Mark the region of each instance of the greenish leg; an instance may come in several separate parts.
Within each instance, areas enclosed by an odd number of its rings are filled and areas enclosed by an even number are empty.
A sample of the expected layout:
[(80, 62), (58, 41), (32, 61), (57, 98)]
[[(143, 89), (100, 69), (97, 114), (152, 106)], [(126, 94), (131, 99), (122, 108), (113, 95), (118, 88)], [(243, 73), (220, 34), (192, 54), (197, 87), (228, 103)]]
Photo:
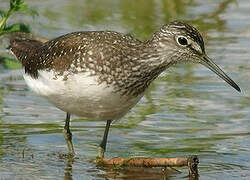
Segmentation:
[(70, 113), (67, 113), (66, 117), (65, 124), (63, 131), (64, 137), (68, 147), (69, 153), (69, 155), (74, 156), (75, 154), (72, 142), (72, 134), (70, 130)]
[(101, 144), (99, 146), (98, 153), (98, 157), (100, 158), (104, 158), (104, 154), (106, 150), (106, 146), (107, 142), (108, 134), (111, 122), (113, 121), (111, 120), (107, 120), (107, 121), (103, 137)]

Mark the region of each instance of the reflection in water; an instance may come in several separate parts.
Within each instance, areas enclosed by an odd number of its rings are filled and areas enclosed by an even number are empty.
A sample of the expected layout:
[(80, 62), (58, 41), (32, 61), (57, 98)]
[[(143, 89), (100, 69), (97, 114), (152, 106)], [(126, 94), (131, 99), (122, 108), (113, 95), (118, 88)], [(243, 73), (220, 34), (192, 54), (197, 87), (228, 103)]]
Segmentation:
[[(105, 171), (105, 174), (101, 174), (97, 175), (97, 177), (101, 177), (106, 179), (110, 179), (123, 180), (123, 179), (130, 180), (135, 180), (133, 179), (142, 180), (156, 180), (154, 179), (169, 180), (173, 178), (173, 177), (177, 177), (180, 179), (198, 180), (200, 178), (197, 176), (188, 176), (173, 168), (168, 167), (162, 168), (146, 168), (140, 167), (142, 168), (134, 167), (128, 167), (130, 168), (124, 167), (97, 167), (102, 170)], [(186, 171), (183, 168), (182, 171)]]
[[(189, 64), (187, 65), (179, 65), (170, 69), (152, 85), (140, 103), (124, 118), (112, 126), (108, 146), (107, 156), (114, 157), (146, 156), (150, 157), (199, 155), (201, 160), (200, 169), (201, 179), (231, 178), (232, 174), (236, 177), (242, 177), (249, 174), (250, 161), (249, 156), (249, 120), (250, 116), (249, 112), (250, 98), (244, 96), (240, 97), (221, 81), (216, 79), (215, 75), (197, 65)], [(153, 0), (143, 1), (125, 0), (121, 1), (111, 0), (100, 1), (96, 0), (77, 0), (69, 1), (65, 0), (45, 1), (36, 1), (26, 0), (39, 11), (40, 16), (33, 20), (28, 17), (22, 17), (23, 22), (31, 25), (34, 33), (50, 38), (72, 31), (83, 30), (98, 30), (109, 29), (131, 34), (141, 39), (148, 39), (161, 25), (175, 19), (184, 19), (196, 26), (209, 41), (208, 54), (214, 57), (215, 61), (221, 63), (229, 73), (231, 71), (237, 82), (237, 75), (249, 97), (249, 68), (247, 63), (249, 58), (248, 49), (249, 28), (240, 24), (242, 17), (249, 23), (249, 2), (245, 0), (239, 1), (239, 8), (234, 7), (236, 0), (209, 1), (193, 0)], [(97, 146), (103, 133), (104, 124), (77, 119), (72, 124), (76, 152), (83, 160), (61, 160), (55, 155), (51, 156), (47, 154), (66, 151), (66, 146), (61, 132), (63, 123), (64, 114), (49, 104), (43, 99), (36, 96), (27, 89), (20, 72), (12, 71), (0, 65), (0, 158), (0, 177), (11, 179), (16, 177), (22, 179), (28, 178), (85, 179), (101, 178), (112, 179), (133, 179), (136, 175), (137, 179), (188, 179), (186, 169), (178, 169), (183, 173), (178, 173), (172, 170), (164, 172), (160, 169), (131, 168), (119, 169), (110, 169), (99, 167), (85, 161), (96, 156)], [(34, 154), (34, 158), (22, 158), (22, 149), (27, 150), (26, 154)], [(7, 0), (0, 0), (1, 6), (8, 6)], [(16, 17), (13, 21), (20, 21), (20, 17)]]
[(169, 180), (172, 174), (173, 175), (178, 174), (179, 172), (173, 169), (157, 168), (132, 168), (134, 167), (128, 168), (117, 168), (109, 167), (111, 168), (98, 167), (106, 172), (104, 173), (106, 174), (101, 174), (97, 176), (100, 177), (110, 179), (115, 179), (120, 180), (124, 179), (128, 180), (132, 180), (136, 178), (137, 180), (150, 179), (158, 179)]
[(73, 179), (72, 176), (72, 166), (74, 161), (72, 157), (71, 159), (70, 157), (66, 159), (65, 166), (65, 171), (64, 180), (72, 180)]

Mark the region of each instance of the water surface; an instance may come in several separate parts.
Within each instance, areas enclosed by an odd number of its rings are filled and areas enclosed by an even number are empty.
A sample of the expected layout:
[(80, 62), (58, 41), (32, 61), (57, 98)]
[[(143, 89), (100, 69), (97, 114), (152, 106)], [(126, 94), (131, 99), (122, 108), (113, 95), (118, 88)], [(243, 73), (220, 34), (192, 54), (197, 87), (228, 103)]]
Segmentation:
[[(34, 18), (20, 14), (11, 19), (9, 23), (22, 22), (30, 25), (33, 33), (49, 38), (55, 37), (69, 32), (83, 30), (113, 30), (132, 35), (140, 39), (146, 39), (163, 24), (175, 19), (185, 20), (197, 27), (203, 34), (208, 55), (230, 75), (241, 87), (243, 93), (238, 93), (206, 68), (200, 65), (184, 64), (172, 67), (165, 72), (153, 83), (143, 99), (123, 119), (112, 126), (110, 133), (106, 157), (129, 157), (133, 156), (162, 157), (186, 156), (197, 154), (200, 159), (200, 179), (233, 179), (250, 179), (250, 173), (250, 77), (249, 49), (250, 43), (250, 2), (246, 0), (235, 1), (233, 0), (209, 1), (195, 0), (119, 0), (86, 0), (82, 1), (78, 0), (51, 0), (37, 1), (25, 0), (39, 12), (39, 16)], [(72, 125), (73, 141), (78, 158), (72, 162), (59, 158), (57, 154), (67, 152), (65, 141), (61, 132), (64, 124), (65, 113), (59, 110), (42, 98), (29, 91), (22, 77), (21, 69), (13, 70), (0, 67), (0, 179), (136, 179), (187, 179), (187, 168), (177, 168), (183, 173), (170, 173), (165, 175), (158, 169), (122, 169), (117, 171), (98, 167), (88, 161), (97, 156), (97, 148), (103, 134), (105, 123), (74, 117)], [(0, 0), (0, 8), (8, 7), (8, 1)], [(4, 53), (3, 48), (8, 45), (2, 44), (0, 53)]]

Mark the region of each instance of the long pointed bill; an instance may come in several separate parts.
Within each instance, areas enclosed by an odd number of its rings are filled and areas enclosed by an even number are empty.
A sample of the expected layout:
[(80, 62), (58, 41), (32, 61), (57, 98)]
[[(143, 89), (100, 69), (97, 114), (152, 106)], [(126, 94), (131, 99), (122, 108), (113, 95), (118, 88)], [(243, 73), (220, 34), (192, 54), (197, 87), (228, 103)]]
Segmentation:
[(209, 57), (205, 55), (206, 56), (203, 56), (201, 63), (202, 64), (204, 65), (215, 73), (221, 78), (229, 84), (238, 91), (241, 92), (241, 90), (237, 84), (228, 76), (212, 61)]

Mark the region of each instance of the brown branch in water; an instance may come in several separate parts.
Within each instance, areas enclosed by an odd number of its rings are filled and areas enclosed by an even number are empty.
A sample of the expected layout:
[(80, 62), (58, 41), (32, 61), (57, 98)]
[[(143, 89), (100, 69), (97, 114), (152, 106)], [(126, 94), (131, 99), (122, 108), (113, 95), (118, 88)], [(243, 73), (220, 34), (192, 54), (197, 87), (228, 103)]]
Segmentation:
[(127, 158), (129, 159), (123, 158), (110, 158), (96, 159), (95, 162), (100, 165), (112, 165), (124, 167), (124, 166), (129, 167), (178, 167), (187, 166), (189, 169), (189, 174), (192, 175), (198, 176), (198, 166), (199, 160), (197, 156), (191, 156), (188, 158)]
[(120, 165), (124, 166), (141, 167), (156, 167), (173, 166), (186, 166), (188, 165), (187, 160), (187, 158), (128, 158), (130, 159), (122, 158), (112, 158), (110, 159), (104, 158), (102, 159), (97, 159), (96, 162), (99, 163), (106, 165)]

